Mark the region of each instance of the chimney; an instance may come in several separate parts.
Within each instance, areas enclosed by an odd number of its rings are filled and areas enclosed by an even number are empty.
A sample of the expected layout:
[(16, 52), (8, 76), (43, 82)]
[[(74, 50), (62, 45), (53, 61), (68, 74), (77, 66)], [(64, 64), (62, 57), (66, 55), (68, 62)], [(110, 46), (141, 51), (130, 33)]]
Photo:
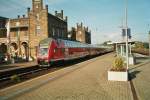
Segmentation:
[(24, 19), (25, 17), (25, 15), (21, 15), (23, 16)]
[(48, 11), (48, 5), (45, 5), (45, 7)]
[(57, 11), (55, 11), (55, 16), (57, 16)]
[(28, 6), (27, 11), (27, 15), (29, 18), (30, 9)]
[(18, 20), (20, 17), (20, 15), (18, 15)]
[(61, 17), (63, 20), (63, 10), (61, 10)]
[(81, 27), (83, 27), (83, 23), (81, 21)]
[(68, 17), (66, 15), (65, 19), (66, 23), (68, 21)]
[(30, 12), (30, 8), (28, 6), (27, 11)]

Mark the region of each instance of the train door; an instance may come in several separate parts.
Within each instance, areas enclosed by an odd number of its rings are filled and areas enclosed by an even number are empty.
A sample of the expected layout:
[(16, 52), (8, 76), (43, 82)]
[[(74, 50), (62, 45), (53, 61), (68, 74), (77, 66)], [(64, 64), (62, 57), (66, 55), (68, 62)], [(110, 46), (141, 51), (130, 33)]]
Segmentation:
[(58, 55), (59, 55), (58, 52), (58, 48), (56, 46), (54, 49), (54, 59), (58, 59), (59, 58)]
[(56, 49), (56, 54), (59, 59), (63, 58), (63, 56), (62, 47), (61, 49), (60, 47)]
[(65, 48), (62, 47), (60, 51), (61, 51), (61, 55), (64, 60), (65, 54)]
[(65, 52), (64, 52), (66, 60), (69, 56), (69, 49), (67, 48), (65, 48)]
[(64, 56), (62, 50), (61, 41), (56, 40), (55, 44), (56, 44), (54, 48), (54, 58), (57, 60), (62, 60)]

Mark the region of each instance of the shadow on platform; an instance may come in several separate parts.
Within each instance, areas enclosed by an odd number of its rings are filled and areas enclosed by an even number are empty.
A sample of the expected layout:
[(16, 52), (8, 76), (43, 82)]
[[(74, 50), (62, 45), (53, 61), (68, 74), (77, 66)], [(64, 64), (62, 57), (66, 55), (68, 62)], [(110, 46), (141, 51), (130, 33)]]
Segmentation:
[(129, 79), (130, 81), (134, 79), (135, 77), (136, 79), (137, 74), (138, 74), (142, 71), (136, 71), (138, 70), (131, 72), (129, 74)]

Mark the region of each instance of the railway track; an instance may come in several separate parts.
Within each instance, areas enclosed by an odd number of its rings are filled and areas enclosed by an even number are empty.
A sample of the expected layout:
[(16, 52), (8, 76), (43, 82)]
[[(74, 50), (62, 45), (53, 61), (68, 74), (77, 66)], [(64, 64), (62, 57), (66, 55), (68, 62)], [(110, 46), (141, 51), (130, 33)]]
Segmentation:
[(0, 73), (0, 82), (5, 81), (11, 79), (12, 76), (14, 75), (18, 75), (19, 77), (22, 76), (33, 73), (43, 70), (42, 68), (35, 68), (38, 66), (33, 66), (35, 67), (26, 68), (14, 70)]
[(32, 66), (34, 67), (19, 69), (15, 70), (2, 73), (0, 73), (0, 89), (1, 89), (17, 84), (28, 80), (42, 75), (58, 70), (62, 68), (63, 67), (56, 67), (48, 68), (44, 67)]

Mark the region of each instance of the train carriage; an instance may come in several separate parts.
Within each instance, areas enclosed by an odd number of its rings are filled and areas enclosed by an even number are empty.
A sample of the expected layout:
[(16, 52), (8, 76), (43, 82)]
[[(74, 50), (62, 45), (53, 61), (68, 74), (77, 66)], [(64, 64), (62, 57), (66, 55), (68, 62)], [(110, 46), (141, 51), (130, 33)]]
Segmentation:
[(47, 39), (42, 40), (39, 44), (39, 46), (37, 58), (38, 64), (41, 66), (50, 66), (52, 62), (60, 61), (61, 60), (66, 61), (64, 60), (69, 60), (76, 59), (84, 57), (89, 56), (100, 54), (100, 52), (104, 52), (103, 49), (97, 46), (94, 46), (90, 44), (86, 44), (78, 42), (66, 40), (60, 39), (47, 38)]

